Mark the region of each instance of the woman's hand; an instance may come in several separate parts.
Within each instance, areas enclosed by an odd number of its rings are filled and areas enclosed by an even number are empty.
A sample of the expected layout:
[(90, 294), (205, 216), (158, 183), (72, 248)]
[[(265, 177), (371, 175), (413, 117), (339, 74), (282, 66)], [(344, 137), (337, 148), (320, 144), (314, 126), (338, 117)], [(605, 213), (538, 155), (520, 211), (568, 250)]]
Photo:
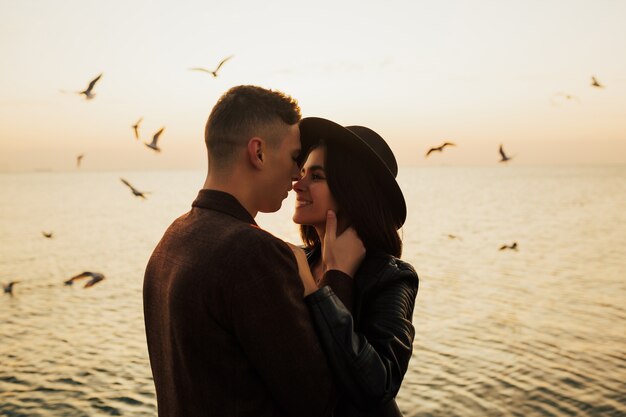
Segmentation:
[(337, 219), (335, 213), (329, 209), (327, 214), (327, 218), (322, 257), (326, 266), (326, 270), (334, 269), (339, 270), (353, 277), (366, 254), (366, 250), (356, 231), (350, 227), (337, 236)]
[(318, 286), (316, 284), (313, 276), (307, 261), (306, 254), (301, 248), (290, 243), (286, 242), (289, 246), (293, 252), (297, 261), (299, 274), (301, 280), (304, 286), (304, 296), (307, 296), (312, 293), (318, 290)]

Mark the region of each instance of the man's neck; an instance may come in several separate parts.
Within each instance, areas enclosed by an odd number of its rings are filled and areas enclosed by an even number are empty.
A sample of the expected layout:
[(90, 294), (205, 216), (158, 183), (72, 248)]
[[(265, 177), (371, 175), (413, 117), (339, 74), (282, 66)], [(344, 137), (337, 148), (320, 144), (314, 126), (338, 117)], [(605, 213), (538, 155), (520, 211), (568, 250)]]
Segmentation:
[(208, 174), (202, 189), (208, 189), (220, 191), (227, 193), (236, 198), (239, 202), (248, 212), (254, 219), (259, 211), (255, 204), (251, 190), (249, 188), (250, 181), (242, 181), (238, 179), (243, 177), (236, 174), (238, 173), (232, 173), (232, 175), (220, 177), (214, 175)]

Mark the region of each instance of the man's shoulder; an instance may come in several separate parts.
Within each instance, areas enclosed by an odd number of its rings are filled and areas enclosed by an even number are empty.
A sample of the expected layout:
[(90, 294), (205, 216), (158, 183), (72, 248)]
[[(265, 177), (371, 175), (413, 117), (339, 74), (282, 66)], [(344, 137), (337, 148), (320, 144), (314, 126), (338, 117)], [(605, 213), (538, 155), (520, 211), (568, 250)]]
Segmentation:
[(210, 210), (196, 211), (192, 210), (176, 219), (170, 226), (164, 236), (163, 240), (178, 242), (183, 241), (188, 242), (195, 242), (203, 247), (210, 247), (219, 252), (219, 248), (228, 248), (231, 253), (275, 252), (291, 251), (286, 243), (271, 233), (255, 224), (241, 220), (226, 213)]
[(255, 224), (250, 224), (246, 223), (237, 228), (236, 233), (229, 234), (230, 239), (233, 239), (241, 248), (245, 245), (248, 250), (260, 251), (260, 252), (276, 250), (289, 250), (289, 248), (283, 240), (275, 236), (271, 233)]
[(273, 242), (283, 242), (282, 240), (274, 235), (270, 232), (266, 230), (255, 224), (246, 224), (247, 228), (246, 229), (246, 233), (249, 234), (251, 238), (259, 239), (260, 241)]
[(182, 217), (178, 219), (185, 228), (194, 230), (195, 234), (201, 234), (210, 240), (237, 248), (248, 250), (252, 249), (263, 250), (263, 248), (287, 246), (281, 239), (254, 223), (247, 222), (227, 214), (218, 211), (202, 212), (201, 218), (195, 218), (189, 223)]

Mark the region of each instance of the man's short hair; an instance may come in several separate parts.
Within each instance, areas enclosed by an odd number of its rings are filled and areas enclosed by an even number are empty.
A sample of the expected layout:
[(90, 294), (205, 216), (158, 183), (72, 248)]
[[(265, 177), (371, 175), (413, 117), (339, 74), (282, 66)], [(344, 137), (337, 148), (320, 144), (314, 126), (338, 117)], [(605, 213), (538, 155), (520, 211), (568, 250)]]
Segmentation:
[(286, 127), (299, 123), (301, 116), (300, 109), (296, 100), (281, 92), (250, 85), (241, 85), (232, 88), (222, 95), (212, 110), (205, 127), (205, 141), (209, 155), (209, 164), (219, 168), (228, 166), (233, 159), (236, 151), (247, 144), (249, 139), (255, 136), (262, 137), (271, 146), (280, 146), (279, 135)]

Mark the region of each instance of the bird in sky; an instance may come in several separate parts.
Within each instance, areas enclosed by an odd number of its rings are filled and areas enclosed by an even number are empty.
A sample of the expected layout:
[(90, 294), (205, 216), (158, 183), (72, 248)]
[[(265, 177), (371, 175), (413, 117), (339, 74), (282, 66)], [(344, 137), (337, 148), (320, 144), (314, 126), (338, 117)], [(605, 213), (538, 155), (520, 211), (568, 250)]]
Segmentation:
[(452, 240), (461, 240), (463, 239), (459, 236), (452, 234), (447, 234), (447, 237)]
[(132, 124), (133, 131), (134, 129), (134, 134), (137, 140), (139, 139), (139, 134), (138, 130), (141, 122), (142, 122), (143, 118), (142, 116), (133, 126)]
[(162, 127), (161, 129), (154, 134), (153, 138), (151, 143), (144, 142), (145, 145), (151, 149), (152, 149), (157, 152), (160, 152), (161, 150), (157, 145), (158, 139), (159, 141), (159, 136), (161, 135), (165, 128), (166, 127)]
[(53, 232), (45, 232), (43, 231), (41, 232), (44, 237), (49, 239), (52, 238), (53, 238)]
[(592, 80), (591, 85), (592, 86), (596, 88), (604, 88), (604, 85), (601, 84), (595, 77), (596, 76), (592, 76)]
[(499, 249), (500, 251), (508, 249), (517, 251), (518, 250), (518, 246), (517, 242), (514, 242), (510, 245), (502, 245)]
[(76, 164), (77, 168), (80, 168), (81, 163), (83, 158), (84, 158), (84, 154), (81, 154), (76, 157)]
[(560, 102), (565, 101), (575, 101), (579, 103), (580, 103), (580, 99), (578, 97), (568, 93), (562, 92), (558, 92), (553, 95), (553, 96), (551, 100), (552, 104), (555, 105), (559, 105)]
[(454, 143), (450, 142), (446, 142), (441, 145), (437, 147), (430, 148), (427, 152), (425, 156), (426, 157), (428, 157), (432, 152), (437, 151), (442, 152), (445, 147), (448, 146), (456, 146)]
[(134, 196), (140, 197), (144, 199), (146, 199), (146, 198), (145, 194), (149, 194), (149, 192), (142, 192), (133, 187), (128, 181), (122, 178), (120, 178), (122, 182), (123, 183), (130, 188), (130, 189)]
[(20, 282), (18, 281), (10, 281), (9, 283), (5, 284), (3, 284), (3, 289), (4, 293), (13, 295), (13, 286), (18, 283)]
[(507, 156), (504, 151), (503, 149), (503, 145), (501, 144), (499, 148), (499, 152), (501, 156), (501, 158), (499, 162), (506, 162), (512, 159), (514, 157), (512, 156)]
[(77, 93), (83, 95), (84, 95), (87, 100), (91, 100), (95, 97), (95, 93), (93, 93), (93, 89), (96, 83), (99, 81), (103, 74), (101, 73), (89, 83), (88, 88), (80, 92)]
[(215, 79), (218, 75), (218, 72), (225, 62), (229, 60), (235, 56), (231, 55), (222, 60), (218, 65), (215, 70), (212, 71), (205, 68), (199, 67), (189, 68), (189, 70), (196, 71), (200, 71), (205, 72), (211, 74)]
[(73, 285), (74, 281), (88, 277), (92, 277), (84, 286), (84, 288), (88, 288), (105, 279), (105, 277), (102, 273), (96, 272), (85, 271), (63, 282), (66, 285)]

